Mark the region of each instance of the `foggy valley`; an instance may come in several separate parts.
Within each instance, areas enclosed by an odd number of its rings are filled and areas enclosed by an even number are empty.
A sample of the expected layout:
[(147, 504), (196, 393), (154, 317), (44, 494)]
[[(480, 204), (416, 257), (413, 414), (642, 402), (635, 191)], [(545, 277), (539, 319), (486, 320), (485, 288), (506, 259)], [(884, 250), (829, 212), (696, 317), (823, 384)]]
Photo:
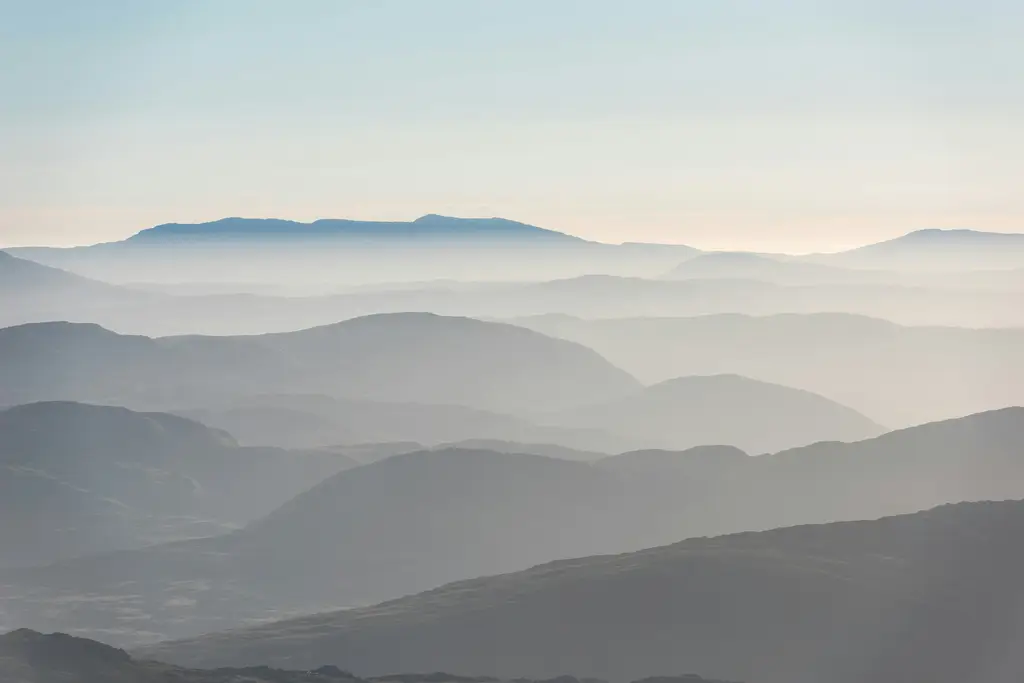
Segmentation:
[(0, 1), (0, 511), (0, 683), (1022, 683), (1024, 672), (1024, 134), (1024, 3), (902, 0), (809, 3), (403, 0), (181, 0), (165, 3)]
[[(115, 284), (12, 256), (0, 257), (0, 277), (21, 321), (0, 330), (0, 509), (0, 630), (12, 632), (5, 666), (25, 667), (26, 648), (74, 648), (74, 657), (101, 656), (146, 682), (151, 658), (181, 666), (183, 680), (215, 680), (217, 667), (269, 666), (306, 672), (330, 664), (343, 676), (438, 671), (509, 678), (549, 678), (566, 673), (618, 682), (690, 669), (726, 681), (903, 680), (904, 672), (950, 681), (990, 646), (974, 628), (935, 625), (981, 619), (994, 637), (1011, 638), (1004, 606), (970, 593), (951, 604), (941, 596), (984, 573), (987, 590), (1018, 561), (1004, 536), (1020, 525), (1024, 483), (1023, 333), (1010, 318), (996, 326), (916, 325), (844, 312), (847, 286), (903, 287), (921, 271), (864, 270), (864, 285), (828, 283), (840, 269), (811, 258), (730, 255), (684, 259), (673, 278), (699, 262), (699, 283), (733, 282), (735, 267), (753, 264), (747, 291), (778, 286), (776, 275), (816, 280), (805, 284), (824, 312), (744, 312), (719, 299), (714, 313), (690, 316), (654, 311), (619, 287), (659, 288), (663, 264), (638, 281), (600, 272), (577, 280), (542, 281), (524, 265), (515, 282), (410, 282), (393, 289), (375, 284), (343, 295), (198, 294)], [(358, 299), (358, 315), (285, 332), (287, 308)], [(156, 320), (166, 313), (178, 321), (196, 320), (194, 333), (171, 336), (130, 335), (87, 320)], [(258, 327), (247, 305), (226, 306), (238, 296), (263, 308), (269, 331), (229, 336), (208, 334), (209, 315)], [(1012, 281), (974, 285), (980, 271), (969, 270), (961, 295), (1017, 297)], [(45, 640), (54, 631), (128, 648), (135, 657), (84, 641)], [(881, 646), (910, 628), (917, 644), (898, 654)], [(808, 652), (778, 658), (786, 638), (804, 643)], [(462, 304), (492, 313), (478, 318), (450, 314)], [(443, 253), (459, 255), (458, 232), (447, 235)], [(552, 236), (517, 248), (544, 253)], [(426, 310), (391, 312), (412, 297)], [(191, 246), (174, 256), (190, 273)], [(457, 223), (472, 243), (478, 223)], [(565, 310), (516, 316), (530, 306)], [(346, 254), (346, 240), (319, 248)], [(136, 253), (116, 252), (130, 270)], [(864, 654), (837, 646), (853, 638)], [(915, 291), (951, 292), (920, 282)], [(614, 315), (583, 315), (602, 305)], [(1021, 665), (1003, 657), (1000, 672)], [(787, 627), (768, 627), (784, 613)]]

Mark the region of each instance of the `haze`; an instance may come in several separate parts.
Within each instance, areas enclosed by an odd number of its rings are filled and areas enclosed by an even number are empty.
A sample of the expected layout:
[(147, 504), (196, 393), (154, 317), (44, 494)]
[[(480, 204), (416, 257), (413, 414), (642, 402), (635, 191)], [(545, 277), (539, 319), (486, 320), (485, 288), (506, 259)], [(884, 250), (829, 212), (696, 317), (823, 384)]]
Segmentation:
[(1024, 272), (1021, 6), (1007, 2), (350, 2), (7, 3), (0, 28), (0, 290), (0, 683), (1021, 683), (1024, 648)]
[(156, 223), (204, 221), (228, 216), (410, 220), (423, 213), (510, 217), (596, 240), (686, 243), (705, 248), (798, 252), (845, 249), (920, 228), (952, 227), (1011, 232), (1022, 228), (1023, 100), (1024, 50), (1017, 34), (1024, 8), (1012, 0), (971, 3), (942, 1), (705, 3), (537, 0), (509, 3), (309, 0), (298, 4), (252, 1), (150, 3), (3, 2), (0, 53), (6, 67), (0, 75), (0, 245), (68, 245), (117, 240)]

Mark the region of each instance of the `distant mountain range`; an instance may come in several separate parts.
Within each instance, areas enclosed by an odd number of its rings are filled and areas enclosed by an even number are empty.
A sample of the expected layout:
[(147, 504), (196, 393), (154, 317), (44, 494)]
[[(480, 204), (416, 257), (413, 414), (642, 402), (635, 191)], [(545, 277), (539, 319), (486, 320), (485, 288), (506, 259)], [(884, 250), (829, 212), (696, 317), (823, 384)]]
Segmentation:
[[(879, 317), (906, 324), (933, 324), (983, 327), (1024, 325), (1024, 310), (1019, 304), (1024, 292), (1024, 270), (913, 274), (891, 271), (857, 270), (749, 254), (706, 254), (679, 264), (670, 278), (655, 279), (594, 274), (536, 282), (419, 282), (351, 288), (341, 293), (300, 296), (273, 295), (275, 282), (300, 282), (315, 269), (309, 262), (329, 257), (331, 273), (315, 285), (298, 286), (302, 292), (337, 290), (329, 284), (338, 273), (349, 272), (343, 257), (326, 248), (296, 254), (287, 264), (267, 262), (250, 288), (263, 294), (232, 293), (212, 284), (196, 293), (193, 287), (113, 286), (12, 256), (0, 255), (0, 326), (57, 320), (97, 323), (115, 330), (157, 336), (185, 333), (224, 334), (255, 334), (312, 327), (366, 314), (417, 311), (475, 317), (504, 318), (551, 314), (597, 317), (706, 315), (724, 312), (754, 314), (841, 312)], [(518, 258), (516, 248), (488, 255), (462, 255), (478, 266)], [(171, 247), (156, 249), (180, 272), (191, 269), (186, 256)], [(227, 269), (232, 258), (250, 261), (227, 247), (210, 251), (208, 255)], [(389, 247), (357, 257), (360, 267), (391, 256)], [(565, 254), (551, 263), (567, 265), (570, 270), (593, 264)], [(414, 257), (415, 262), (444, 262), (451, 249)], [(517, 279), (543, 278), (544, 273), (530, 266), (513, 273)], [(445, 274), (472, 274), (453, 265)], [(280, 253), (273, 251), (252, 257), (256, 262)]]
[[(550, 681), (531, 681), (523, 679), (505, 682), (489, 677), (463, 676), (443, 673), (397, 674), (363, 679), (332, 665), (293, 671), (257, 666), (235, 669), (202, 670), (182, 668), (157, 662), (133, 659), (125, 652), (98, 642), (55, 633), (47, 635), (24, 629), (0, 635), (0, 679), (8, 683), (168, 683), (172, 681), (179, 683), (605, 683), (594, 679), (579, 679), (564, 675)], [(681, 676), (662, 676), (638, 683), (722, 683), (690, 674)]]
[(639, 274), (668, 269), (674, 263), (699, 251), (682, 245), (612, 245), (589, 241), (556, 231), (501, 218), (458, 218), (429, 214), (412, 221), (389, 222), (324, 219), (308, 223), (276, 219), (228, 218), (199, 224), (170, 223), (149, 228), (119, 242), (66, 249), (32, 247), (9, 250), (15, 255), (111, 282), (179, 283), (181, 270), (187, 267), (194, 282), (265, 282), (271, 281), (346, 284), (365, 282), (430, 280), (460, 274), (459, 279), (494, 280), (520, 279), (524, 273), (552, 277), (598, 272)]
[(396, 670), (463, 670), (498, 676), (549, 676), (565, 670), (621, 681), (666, 670), (697, 669), (717, 677), (777, 683), (843, 683), (927, 681), (931, 683), (1009, 683), (1024, 669), (1024, 653), (1019, 646), (1024, 553), (1018, 540), (1024, 532), (1024, 501), (951, 505), (907, 516), (696, 539), (632, 554), (575, 559), (539, 566), (524, 572), (457, 583), (419, 595), (358, 610), (319, 615), (143, 649), (144, 655), (190, 665), (236, 665), (258, 662), (306, 667), (329, 659), (365, 674)]
[(577, 237), (527, 224), (500, 218), (459, 218), (428, 214), (411, 221), (361, 221), (342, 219), (322, 219), (308, 223), (276, 219), (226, 218), (211, 222), (191, 224), (170, 223), (143, 230), (123, 243), (133, 245), (152, 244), (157, 242), (178, 243), (197, 240), (208, 241), (226, 240), (273, 241), (306, 240), (340, 240), (366, 242), (414, 242), (423, 240), (460, 245), (473, 241), (514, 243), (539, 240), (543, 243), (580, 245), (588, 242)]
[(340, 472), (239, 531), (220, 536), (67, 560), (44, 567), (0, 571), (0, 628), (60, 629), (121, 644), (137, 644), (395, 598), (457, 580), (521, 569), (558, 558), (634, 551), (691, 537), (913, 512), (948, 502), (1024, 497), (1024, 408), (1014, 408), (904, 430), (849, 444), (829, 442), (753, 458), (729, 447), (703, 447), (682, 452), (646, 451), (623, 454), (590, 464), (517, 453), (454, 449), (413, 452)]
[[(657, 277), (675, 268), (670, 277), (691, 278), (703, 270), (705, 277), (755, 277), (786, 284), (861, 283), (922, 285), (925, 281), (890, 271), (917, 273), (1024, 268), (1024, 235), (926, 229), (889, 241), (839, 253), (804, 256), (705, 252), (688, 246), (660, 244), (606, 244), (503, 218), (458, 218), (430, 214), (412, 221), (367, 221), (323, 219), (308, 223), (278, 219), (230, 218), (195, 224), (170, 223), (148, 228), (123, 241), (65, 249), (33, 247), (10, 249), (11, 254), (109, 282), (179, 283), (181, 268), (188, 268), (192, 281), (212, 283), (247, 282), (263, 286), (276, 283), (356, 284), (366, 282), (408, 282), (455, 277), (462, 280), (536, 280), (592, 274)], [(688, 267), (679, 263), (703, 255), (709, 257)], [(1019, 286), (1021, 277), (1010, 278)]]

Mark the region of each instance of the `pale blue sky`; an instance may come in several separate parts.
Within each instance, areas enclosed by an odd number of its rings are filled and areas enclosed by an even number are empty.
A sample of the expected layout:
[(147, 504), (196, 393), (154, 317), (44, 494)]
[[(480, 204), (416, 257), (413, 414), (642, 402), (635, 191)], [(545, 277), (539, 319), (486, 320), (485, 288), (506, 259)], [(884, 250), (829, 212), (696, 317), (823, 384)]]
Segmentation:
[(957, 227), (1024, 232), (1024, 3), (1014, 0), (851, 0), (847, 1), (697, 0), (197, 0), (0, 0), (0, 244), (74, 244), (116, 239), (158, 222), (211, 220), (228, 215), (318, 218), (404, 219), (427, 213), (508, 217), (597, 239), (681, 242), (714, 248), (829, 249), (867, 242), (923, 227)]

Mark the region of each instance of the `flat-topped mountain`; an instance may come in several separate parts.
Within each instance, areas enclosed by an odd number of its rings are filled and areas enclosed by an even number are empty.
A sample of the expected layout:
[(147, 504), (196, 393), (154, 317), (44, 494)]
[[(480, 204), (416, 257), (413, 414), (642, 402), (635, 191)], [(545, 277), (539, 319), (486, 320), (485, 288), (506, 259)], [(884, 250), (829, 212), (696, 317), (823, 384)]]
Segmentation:
[(912, 680), (933, 683), (1010, 683), (1024, 670), (1020, 614), (1024, 553), (1019, 540), (1024, 531), (1024, 501), (951, 505), (912, 515), (697, 539), (625, 555), (582, 558), (539, 566), (523, 572), (462, 582), (373, 607), (314, 616), (147, 648), (144, 655), (190, 665), (237, 665), (265, 662), (304, 666), (330, 659), (365, 675), (394, 670), (463, 670), (498, 676), (547, 676), (569, 669), (584, 675), (622, 681), (667, 670), (698, 670), (716, 677), (778, 683), (905, 683)]
[(356, 462), (340, 454), (239, 447), (228, 434), (170, 414), (133, 412), (123, 408), (55, 402), (17, 406), (0, 412), (0, 566), (39, 564), (72, 556), (223, 532), (268, 512), (295, 495)]
[(464, 242), (540, 241), (544, 243), (581, 245), (588, 243), (581, 238), (523, 223), (501, 218), (460, 218), (429, 214), (412, 221), (363, 221), (344, 219), (322, 219), (307, 223), (287, 220), (231, 217), (210, 222), (189, 224), (175, 223), (163, 224), (140, 232), (123, 243), (129, 245), (160, 242), (179, 243), (200, 240), (248, 240), (252, 241), (335, 240), (406, 242), (424, 240)]
[(886, 429), (853, 410), (814, 393), (734, 375), (716, 375), (675, 378), (605, 402), (578, 407), (550, 416), (555, 422), (566, 426), (600, 428), (611, 432), (659, 443), (664, 448), (681, 450), (704, 445), (731, 445), (753, 454), (772, 452), (821, 441), (857, 441), (881, 434)]
[(412, 282), (439, 279), (504, 281), (578, 275), (593, 272), (639, 275), (664, 271), (698, 250), (680, 245), (617, 245), (594, 242), (558, 231), (503, 218), (461, 218), (429, 214), (410, 221), (371, 221), (328, 219), (305, 222), (278, 219), (233, 217), (202, 223), (168, 223), (147, 228), (122, 241), (64, 249), (33, 247), (13, 249), (13, 254), (109, 282), (165, 284), (180, 283), (182, 269), (187, 269), (191, 280), (206, 283), (257, 283), (328, 288), (367, 282)]

